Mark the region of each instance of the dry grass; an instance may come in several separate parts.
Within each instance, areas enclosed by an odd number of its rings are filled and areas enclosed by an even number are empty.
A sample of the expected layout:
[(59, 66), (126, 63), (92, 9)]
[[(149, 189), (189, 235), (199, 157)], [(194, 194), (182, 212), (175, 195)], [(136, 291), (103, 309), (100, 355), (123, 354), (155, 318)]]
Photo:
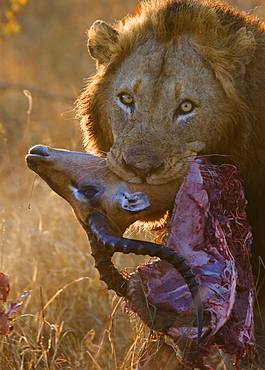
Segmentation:
[[(31, 292), (19, 309), (12, 323), (14, 328), (10, 335), (0, 337), (0, 368), (4, 370), (41, 369), (119, 369), (123, 370), (135, 368), (136, 355), (143, 337), (148, 334), (140, 330), (141, 324), (136, 321), (130, 322), (127, 314), (123, 312), (120, 300), (111, 292), (107, 291), (94, 268), (86, 235), (76, 221), (67, 203), (50, 191), (46, 184), (27, 169), (24, 159), (29, 147), (38, 143), (75, 150), (83, 150), (78, 124), (72, 117), (73, 102), (83, 85), (83, 79), (92, 74), (94, 62), (87, 56), (85, 30), (98, 18), (110, 21), (120, 18), (136, 6), (136, 0), (122, 1), (100, 0), (96, 2), (92, 0), (31, 0), (19, 18), (23, 30), (20, 34), (6, 39), (0, 47), (0, 171), (1, 175), (0, 192), (0, 270), (9, 276), (11, 288), (10, 300), (16, 301), (25, 290)], [(134, 268), (138, 261), (132, 257), (122, 256), (116, 260), (117, 266)], [(260, 5), (262, 1), (239, 1), (233, 2), (250, 9)], [(258, 15), (264, 15), (265, 8), (258, 8)], [(32, 94), (23, 93), (24, 88)]]
[[(128, 317), (123, 311), (119, 299), (99, 280), (86, 236), (65, 201), (50, 191), (46, 184), (27, 169), (24, 159), (29, 147), (39, 143), (75, 150), (83, 150), (78, 124), (72, 117), (73, 102), (83, 85), (83, 79), (92, 73), (94, 64), (87, 54), (86, 47), (85, 30), (98, 18), (115, 19), (133, 10), (135, 2), (116, 1), (114, 5), (110, 2), (101, 1), (95, 8), (93, 1), (48, 1), (30, 1), (19, 19), (23, 33), (5, 40), (1, 46), (0, 79), (1, 108), (0, 117), (1, 182), (0, 189), (0, 245), (1, 249), (0, 270), (9, 276), (11, 288), (10, 300), (16, 301), (25, 290), (32, 290), (30, 297), (26, 298), (12, 323), (14, 328), (10, 335), (0, 337), (0, 369), (117, 369), (124, 363), (124, 368), (130, 368), (131, 357), (124, 362), (127, 353), (137, 334), (131, 329)], [(122, 259), (116, 262), (122, 266), (135, 266), (135, 260)], [(31, 92), (32, 102), (29, 94), (22, 94), (25, 88)]]
[[(1, 227), (0, 231), (1, 243), (1, 271), (9, 275), (11, 288), (10, 299), (16, 301), (25, 290), (31, 290), (31, 296), (25, 299), (13, 322), (14, 329), (8, 337), (2, 336), (0, 345), (2, 349), (0, 357), (0, 369), (57, 369), (66, 368), (73, 369), (117, 369), (123, 361), (126, 351), (131, 345), (135, 334), (131, 332), (128, 318), (122, 311), (117, 297), (106, 289), (93, 266), (94, 261), (90, 255), (90, 250), (85, 234), (76, 221), (68, 205), (56, 195), (51, 192), (45, 184), (25, 167), (24, 162), (25, 151), (17, 155), (15, 164), (12, 155), (12, 149), (5, 141), (4, 163), (6, 167), (2, 178), (5, 179), (1, 188)], [(125, 266), (125, 260), (120, 262)]]

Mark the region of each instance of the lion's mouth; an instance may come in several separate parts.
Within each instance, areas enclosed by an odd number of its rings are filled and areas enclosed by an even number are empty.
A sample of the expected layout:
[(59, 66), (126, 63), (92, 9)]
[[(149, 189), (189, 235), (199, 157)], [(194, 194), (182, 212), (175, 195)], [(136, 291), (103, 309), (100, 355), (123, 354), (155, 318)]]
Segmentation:
[(151, 177), (156, 175), (160, 176), (164, 172), (165, 164), (163, 163), (155, 167), (148, 164), (146, 165), (140, 166), (128, 165), (124, 159), (122, 159), (122, 166), (125, 171), (131, 173), (135, 176), (136, 176), (140, 179), (142, 183), (148, 183), (147, 179)]
[(162, 185), (171, 181), (181, 181), (189, 171), (190, 164), (195, 157), (197, 153), (184, 153), (184, 155), (179, 158), (171, 157), (163, 161), (157, 167), (153, 166), (148, 163), (144, 164), (140, 164), (136, 166), (128, 165), (123, 158), (119, 159), (115, 157), (112, 152), (108, 152), (107, 163), (110, 170), (123, 179), (128, 182), (137, 184), (146, 183), (152, 185)]
[(117, 161), (109, 156), (107, 162), (108, 167), (112, 171), (117, 175), (122, 178), (127, 182), (140, 184), (141, 183), (145, 183), (153, 185), (161, 185), (171, 181), (176, 180), (179, 176), (175, 173), (170, 174), (171, 171), (169, 167), (164, 164), (160, 165), (159, 168), (135, 168), (126, 164), (124, 160), (120, 161)]

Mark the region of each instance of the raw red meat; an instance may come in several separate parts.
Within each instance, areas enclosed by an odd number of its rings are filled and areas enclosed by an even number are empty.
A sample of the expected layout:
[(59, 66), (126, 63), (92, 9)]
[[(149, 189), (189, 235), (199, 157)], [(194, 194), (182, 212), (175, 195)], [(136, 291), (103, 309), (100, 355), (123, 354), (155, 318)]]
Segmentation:
[[(167, 246), (179, 252), (193, 269), (199, 281), (206, 319), (203, 328), (205, 349), (215, 344), (225, 352), (234, 356), (236, 362), (247, 354), (253, 361), (256, 357), (253, 328), (253, 305), (254, 285), (250, 262), (250, 249), (252, 237), (251, 230), (246, 217), (246, 202), (243, 189), (237, 169), (231, 165), (214, 166), (203, 158), (197, 158), (191, 165), (190, 171), (186, 177), (176, 199)], [(153, 306), (166, 312), (173, 311), (184, 319), (195, 311), (191, 295), (183, 279), (175, 269), (165, 261), (157, 260), (149, 264), (139, 267), (137, 271), (144, 287), (146, 297)], [(166, 334), (176, 340), (183, 334), (196, 339), (196, 327), (185, 324), (167, 328)], [(195, 358), (192, 365), (203, 369), (203, 357), (207, 352)]]

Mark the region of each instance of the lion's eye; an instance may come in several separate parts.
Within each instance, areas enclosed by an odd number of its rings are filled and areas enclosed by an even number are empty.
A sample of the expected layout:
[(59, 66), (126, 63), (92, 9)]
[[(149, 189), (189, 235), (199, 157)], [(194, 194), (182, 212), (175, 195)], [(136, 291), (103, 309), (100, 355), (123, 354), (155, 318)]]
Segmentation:
[(120, 100), (124, 105), (131, 106), (134, 104), (134, 100), (132, 96), (128, 94), (123, 93), (123, 94), (120, 95)]
[(194, 104), (192, 102), (188, 101), (183, 101), (179, 106), (177, 110), (177, 113), (180, 114), (186, 114), (192, 112), (194, 108)]

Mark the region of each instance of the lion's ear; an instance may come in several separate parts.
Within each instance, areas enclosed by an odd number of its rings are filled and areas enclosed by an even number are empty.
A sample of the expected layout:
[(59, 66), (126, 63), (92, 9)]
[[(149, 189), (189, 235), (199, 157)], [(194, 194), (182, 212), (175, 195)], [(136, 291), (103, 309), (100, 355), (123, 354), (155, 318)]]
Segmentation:
[(116, 30), (103, 21), (98, 20), (93, 24), (88, 32), (88, 49), (90, 54), (92, 58), (96, 59), (99, 64), (107, 64), (117, 49), (119, 34)]
[(230, 56), (233, 59), (235, 68), (234, 73), (234, 77), (239, 79), (244, 77), (246, 69), (246, 65), (250, 63), (254, 55), (256, 44), (255, 38), (252, 32), (246, 30), (246, 27), (241, 27), (235, 34), (231, 41), (229, 50)]
[(202, 54), (212, 67), (216, 76), (221, 83), (228, 96), (235, 96), (235, 81), (243, 80), (246, 72), (246, 67), (253, 59), (256, 47), (256, 41), (252, 31), (247, 31), (245, 27), (243, 27), (233, 34), (228, 36), (224, 43), (222, 38), (218, 38), (212, 45), (202, 47), (201, 50)]

